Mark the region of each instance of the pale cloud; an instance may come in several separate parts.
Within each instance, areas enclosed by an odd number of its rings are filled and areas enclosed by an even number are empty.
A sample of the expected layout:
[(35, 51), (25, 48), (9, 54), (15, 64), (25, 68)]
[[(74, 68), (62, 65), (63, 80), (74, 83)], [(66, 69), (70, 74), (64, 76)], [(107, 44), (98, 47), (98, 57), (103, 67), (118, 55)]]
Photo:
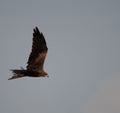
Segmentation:
[(119, 75), (116, 75), (112, 77), (108, 80), (105, 80), (103, 84), (101, 86), (96, 93), (96, 94), (89, 103), (89, 104), (84, 107), (84, 112), (82, 113), (120, 113), (120, 75), (119, 77), (120, 73)]

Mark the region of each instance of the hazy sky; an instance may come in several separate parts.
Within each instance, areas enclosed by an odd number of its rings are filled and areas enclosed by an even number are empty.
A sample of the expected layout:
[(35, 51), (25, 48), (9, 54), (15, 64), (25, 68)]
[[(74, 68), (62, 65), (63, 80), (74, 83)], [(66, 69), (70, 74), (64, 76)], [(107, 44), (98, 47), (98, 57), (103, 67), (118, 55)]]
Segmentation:
[[(0, 62), (1, 66), (0, 70), (0, 112), (3, 113), (120, 113), (120, 76), (120, 21), (120, 0), (51, 0), (1, 0), (0, 3)], [(15, 80), (7, 81), (12, 75), (10, 69), (25, 67), (31, 50), (32, 42), (32, 34), (34, 26), (37, 26), (43, 33), (46, 39), (49, 50), (48, 55), (45, 62), (45, 69), (49, 74), (50, 78), (22, 78)]]

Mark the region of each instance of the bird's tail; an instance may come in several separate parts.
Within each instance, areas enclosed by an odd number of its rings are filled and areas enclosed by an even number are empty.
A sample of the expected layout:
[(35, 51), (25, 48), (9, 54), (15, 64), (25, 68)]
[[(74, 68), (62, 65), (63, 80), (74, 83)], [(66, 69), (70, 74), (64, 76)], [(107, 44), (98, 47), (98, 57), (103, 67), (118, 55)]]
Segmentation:
[(14, 75), (10, 78), (8, 80), (20, 78), (25, 76), (26, 70), (22, 69), (23, 70), (11, 70), (13, 74)]

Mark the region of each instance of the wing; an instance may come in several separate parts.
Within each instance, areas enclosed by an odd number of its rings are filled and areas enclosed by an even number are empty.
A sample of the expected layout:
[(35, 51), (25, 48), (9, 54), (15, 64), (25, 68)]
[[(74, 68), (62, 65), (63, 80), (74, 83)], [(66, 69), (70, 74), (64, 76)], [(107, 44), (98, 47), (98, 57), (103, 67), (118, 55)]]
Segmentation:
[(37, 27), (36, 28), (32, 30), (34, 31), (33, 34), (33, 38), (32, 51), (31, 52), (27, 63), (28, 65), (27, 64), (27, 69), (33, 70), (36, 71), (42, 71), (43, 69), (44, 61), (46, 57), (47, 51), (48, 50), (45, 39), (42, 33), (40, 32), (39, 31)]

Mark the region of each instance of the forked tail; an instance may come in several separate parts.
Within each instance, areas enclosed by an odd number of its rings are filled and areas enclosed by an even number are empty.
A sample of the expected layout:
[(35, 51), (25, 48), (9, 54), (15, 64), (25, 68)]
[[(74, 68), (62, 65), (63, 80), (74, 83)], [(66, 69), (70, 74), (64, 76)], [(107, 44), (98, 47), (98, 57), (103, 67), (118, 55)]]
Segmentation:
[(8, 80), (20, 78), (25, 76), (26, 70), (11, 70), (13, 74), (14, 75), (10, 78)]

